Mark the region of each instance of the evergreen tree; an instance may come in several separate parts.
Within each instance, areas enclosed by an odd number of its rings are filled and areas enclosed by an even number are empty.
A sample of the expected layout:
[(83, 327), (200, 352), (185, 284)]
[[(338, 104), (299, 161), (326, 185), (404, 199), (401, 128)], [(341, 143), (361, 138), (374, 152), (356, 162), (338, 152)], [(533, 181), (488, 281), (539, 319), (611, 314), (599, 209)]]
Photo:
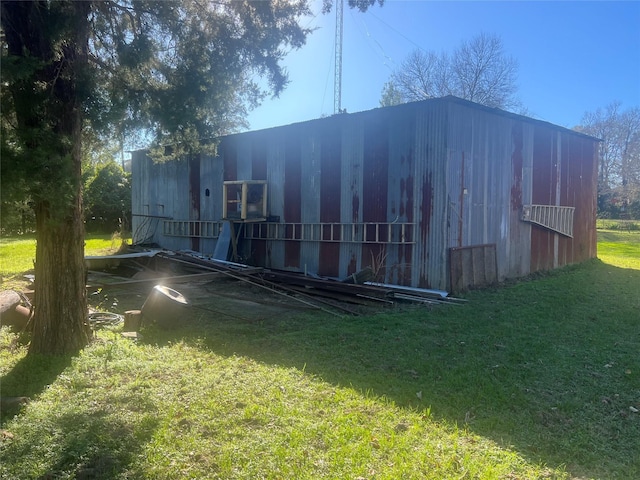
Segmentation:
[[(283, 2), (221, 0), (215, 1), (183, 0), (179, 2), (123, 0), (103, 1), (1, 1), (2, 145), (2, 189), (20, 189), (33, 206), (36, 219), (36, 283), (34, 328), (29, 353), (58, 354), (75, 353), (89, 342), (83, 251), (84, 238), (82, 188), (83, 140), (88, 132), (106, 138), (120, 138), (135, 130), (153, 136), (155, 145), (175, 144), (174, 154), (206, 148), (198, 140), (224, 134), (240, 126), (248, 109), (257, 104), (267, 93), (279, 94), (288, 81), (280, 63), (287, 48), (299, 48), (310, 31), (300, 26), (299, 19), (310, 12), (306, 0)], [(260, 90), (256, 78), (267, 78), (269, 91)]]

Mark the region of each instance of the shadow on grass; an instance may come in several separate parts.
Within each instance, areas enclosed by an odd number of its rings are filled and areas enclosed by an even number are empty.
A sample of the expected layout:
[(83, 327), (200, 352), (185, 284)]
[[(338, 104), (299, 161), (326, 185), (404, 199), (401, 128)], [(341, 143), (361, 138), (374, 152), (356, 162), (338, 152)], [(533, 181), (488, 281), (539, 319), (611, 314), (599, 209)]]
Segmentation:
[[(36, 458), (46, 458), (48, 466), (46, 472), (34, 473), (38, 466), (30, 464), (20, 466), (13, 462), (7, 462), (7, 468), (17, 468), (18, 472), (0, 470), (0, 478), (42, 478), (109, 479), (129, 475), (133, 478), (143, 478), (143, 473), (138, 472), (137, 457), (157, 429), (158, 420), (153, 402), (143, 397), (123, 397), (118, 393), (108, 394), (108, 401), (104, 403), (91, 401), (90, 397), (79, 396), (70, 403), (62, 399), (54, 401), (36, 402), (28, 406), (29, 410), (20, 420), (21, 424), (11, 426), (8, 422), (21, 412), (23, 408), (56, 381), (71, 364), (74, 356), (51, 356), (29, 355), (21, 359), (0, 381), (3, 402), (0, 444), (3, 457), (15, 459), (34, 459), (34, 449), (44, 449), (35, 454)], [(126, 412), (132, 409), (136, 412), (135, 419), (122, 417), (123, 405)], [(7, 405), (5, 399), (12, 399)], [(18, 441), (12, 441), (14, 434)]]
[[(10, 445), (10, 450), (5, 450), (5, 454), (18, 458), (28, 458), (33, 455), (33, 448), (42, 448), (41, 438), (55, 433), (57, 440), (55, 444), (55, 453), (50, 451), (41, 453), (48, 458), (49, 466), (44, 474), (35, 474), (40, 478), (110, 479), (119, 477), (126, 473), (126, 478), (142, 478), (142, 474), (136, 473), (136, 458), (149, 440), (157, 427), (158, 420), (149, 414), (140, 422), (132, 427), (132, 422), (103, 411), (85, 412), (68, 412), (58, 415), (53, 414), (45, 421), (45, 425), (33, 425), (32, 429), (23, 435), (34, 436), (33, 442), (23, 441), (16, 445)], [(25, 468), (20, 478), (33, 478), (34, 473)]]
[(374, 316), (341, 319), (324, 316), (297, 316), (249, 322), (219, 318), (202, 318), (190, 327), (171, 332), (150, 331), (146, 341), (162, 343), (178, 337), (222, 355), (243, 355), (267, 364), (302, 369), (327, 382), (384, 397), (402, 407), (429, 410), (436, 419), (465, 428), (514, 449), (530, 460), (556, 466), (563, 465), (574, 475), (640, 478), (640, 458), (637, 441), (640, 436), (640, 416), (632, 410), (640, 407), (640, 338), (637, 333), (640, 319), (640, 271), (613, 267), (596, 260), (581, 266), (567, 268), (534, 281), (522, 282), (487, 291), (470, 293), (468, 305), (388, 311)]
[(18, 361), (14, 367), (5, 375), (0, 378), (0, 384), (2, 400), (2, 407), (0, 411), (0, 423), (4, 423), (18, 414), (23, 406), (43, 391), (48, 385), (52, 384), (61, 372), (70, 365), (72, 356), (51, 356), (29, 355)]

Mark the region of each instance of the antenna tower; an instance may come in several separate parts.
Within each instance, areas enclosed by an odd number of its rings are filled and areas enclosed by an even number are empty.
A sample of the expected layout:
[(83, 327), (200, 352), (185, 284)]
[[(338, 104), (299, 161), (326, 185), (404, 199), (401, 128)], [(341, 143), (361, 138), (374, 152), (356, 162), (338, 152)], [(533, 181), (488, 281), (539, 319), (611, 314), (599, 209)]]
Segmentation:
[(335, 67), (334, 90), (334, 114), (341, 113), (341, 95), (342, 73), (342, 55), (343, 33), (343, 0), (336, 0), (336, 23), (335, 46)]

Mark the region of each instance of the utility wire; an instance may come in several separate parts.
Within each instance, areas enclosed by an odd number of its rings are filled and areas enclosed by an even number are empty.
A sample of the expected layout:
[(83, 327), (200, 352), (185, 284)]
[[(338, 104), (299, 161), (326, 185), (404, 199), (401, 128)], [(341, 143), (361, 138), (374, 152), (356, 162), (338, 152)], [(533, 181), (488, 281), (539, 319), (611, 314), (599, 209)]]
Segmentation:
[(328, 86), (329, 79), (331, 75), (331, 71), (332, 71), (334, 67), (335, 49), (335, 42), (331, 42), (333, 43), (329, 65), (329, 66), (325, 83), (325, 87), (323, 93), (320, 111), (320, 118), (323, 114), (324, 105)]
[[(377, 39), (371, 35), (365, 21), (363, 17), (359, 17), (365, 32), (363, 33), (356, 22), (356, 27), (361, 35), (365, 36), (368, 42), (369, 47), (372, 51), (383, 59), (383, 63), (391, 72), (393, 69), (388, 62), (389, 62), (395, 65), (395, 61), (388, 55), (386, 53), (383, 47)], [(355, 23), (356, 21), (353, 11), (351, 9), (350, 11), (351, 16)], [(374, 42), (378, 48), (377, 50), (370, 42)]]
[(374, 18), (387, 27), (392, 30), (410, 43), (419, 49), (426, 52), (427, 50), (421, 46), (405, 35), (400, 31), (383, 20), (376, 15), (371, 11), (367, 12)]

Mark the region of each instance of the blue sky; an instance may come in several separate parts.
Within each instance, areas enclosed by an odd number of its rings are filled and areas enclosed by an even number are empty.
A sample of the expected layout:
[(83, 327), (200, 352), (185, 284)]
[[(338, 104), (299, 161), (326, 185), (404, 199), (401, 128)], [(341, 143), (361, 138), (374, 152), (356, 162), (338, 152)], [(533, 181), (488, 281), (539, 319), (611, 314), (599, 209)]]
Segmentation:
[[(378, 107), (382, 88), (392, 72), (414, 48), (450, 52), (462, 42), (482, 32), (500, 35), (507, 53), (516, 58), (519, 64), (518, 87), (520, 100), (531, 116), (570, 128), (578, 124), (586, 111), (591, 111), (617, 100), (625, 107), (640, 106), (640, 1), (613, 2), (609, 1), (536, 2), (494, 1), (439, 2), (422, 0), (386, 0), (383, 7), (374, 7), (364, 14), (344, 7), (342, 107), (353, 113)], [(291, 82), (279, 98), (267, 100), (249, 115), (250, 129), (254, 130), (309, 120), (333, 113), (334, 100), (335, 12), (326, 15), (320, 14), (321, 0), (313, 0), (314, 16), (304, 19), (302, 24), (317, 29), (300, 50), (290, 52), (284, 62)]]

